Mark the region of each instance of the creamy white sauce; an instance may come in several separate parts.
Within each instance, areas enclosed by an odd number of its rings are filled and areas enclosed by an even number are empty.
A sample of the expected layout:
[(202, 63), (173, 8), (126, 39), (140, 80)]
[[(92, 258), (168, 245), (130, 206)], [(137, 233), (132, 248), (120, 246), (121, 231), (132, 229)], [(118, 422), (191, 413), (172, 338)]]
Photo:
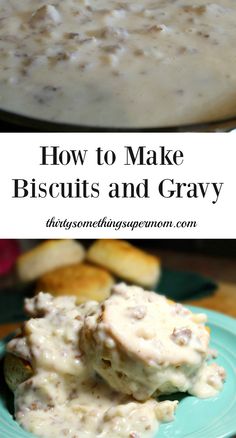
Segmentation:
[[(171, 303), (164, 297), (122, 284), (114, 287), (112, 296), (101, 305), (95, 302), (88, 302), (82, 305), (76, 305), (76, 297), (62, 297), (54, 298), (50, 295), (41, 293), (33, 299), (26, 300), (26, 310), (33, 317), (26, 322), (21, 336), (9, 342), (8, 351), (30, 362), (33, 370), (32, 377), (19, 385), (15, 392), (15, 411), (16, 419), (22, 427), (40, 437), (75, 438), (151, 438), (156, 432), (161, 421), (172, 421), (177, 402), (168, 401), (160, 402), (150, 397), (156, 390), (156, 365), (160, 358), (158, 351), (168, 360), (169, 366), (159, 365), (159, 376), (168, 393), (173, 391), (173, 381), (179, 390), (188, 390), (197, 395), (208, 397), (216, 394), (221, 387), (224, 379), (224, 370), (215, 364), (208, 366), (205, 361), (209, 336), (204, 326), (205, 316), (193, 314), (180, 305)], [(118, 383), (113, 374), (102, 373), (91, 351), (95, 348), (98, 358), (104, 346), (111, 352), (109, 370), (114, 372), (116, 376), (121, 362), (121, 347), (113, 336), (102, 326), (101, 313), (107, 305), (111, 311), (115, 300), (117, 315), (112, 324), (125, 331), (126, 337), (123, 364), (127, 371), (132, 368), (133, 376), (127, 379), (127, 386), (135, 389), (130, 392)], [(159, 309), (155, 317), (164, 328), (159, 335), (163, 342), (163, 348), (153, 344), (153, 330), (157, 329), (154, 318), (156, 295)], [(89, 344), (85, 332), (93, 329), (97, 320), (97, 342)], [(176, 328), (182, 327), (178, 319), (192, 330), (191, 334), (187, 330), (173, 332), (171, 322), (166, 325), (167, 313)], [(174, 365), (180, 359), (185, 361), (185, 371), (179, 374)], [(137, 356), (132, 365), (127, 356), (133, 357), (133, 353)], [(187, 371), (186, 360), (190, 364), (191, 372)], [(136, 295), (136, 305), (132, 307), (132, 301)], [(201, 341), (195, 340), (195, 333)], [(143, 379), (144, 372), (147, 384)], [(102, 375), (103, 380), (95, 371)], [(186, 381), (182, 382), (184, 376)]]
[(0, 0), (0, 55), (1, 59), (0, 82), (0, 106), (5, 109), (48, 120), (90, 125), (131, 127), (164, 126), (206, 121), (235, 115), (236, 64), (235, 45), (236, 4), (234, 0), (224, 0), (215, 3), (205, 0), (157, 0), (136, 1), (130, 0), (102, 0), (98, 3), (94, 0), (56, 0), (51, 3), (40, 0), (29, 1)]
[[(96, 311), (91, 315), (86, 316), (82, 331), (81, 345), (93, 364), (94, 369), (116, 390), (133, 396), (138, 400), (144, 400), (156, 393), (170, 394), (177, 391), (195, 393), (198, 397), (213, 396), (216, 392), (216, 386), (205, 388), (207, 379), (203, 375), (207, 374), (216, 374), (219, 367), (217, 365), (208, 372), (209, 365), (206, 365), (210, 335), (205, 325), (206, 316), (202, 314), (194, 314), (179, 304), (169, 301), (165, 297), (152, 292), (147, 292), (138, 287), (121, 284), (114, 287), (111, 297), (99, 305)], [(219, 383), (218, 390), (222, 387), (222, 379), (218, 379)]]
[[(48, 374), (44, 375), (40, 374), (34, 378), (34, 382), (27, 395), (27, 382), (19, 388), (16, 394), (16, 419), (24, 428), (38, 436), (47, 438), (52, 437), (62, 438), (66, 437), (75, 438), (104, 438), (116, 437), (139, 438), (147, 438), (153, 436), (158, 428), (159, 420), (163, 420), (166, 416), (166, 406), (153, 400), (149, 400), (144, 403), (138, 403), (114, 392), (104, 383), (94, 378), (78, 383), (77, 379), (62, 380)], [(37, 407), (37, 402), (42, 396), (41, 390), (44, 389), (46, 394), (43, 405)], [(36, 391), (36, 403), (34, 400), (32, 391), (37, 390), (37, 383), (40, 388), (40, 396)], [(168, 409), (172, 412), (171, 419), (173, 419), (174, 406), (169, 402), (164, 402), (170, 405)], [(61, 391), (66, 397), (64, 404), (60, 398)], [(56, 399), (50, 402), (52, 394)], [(50, 408), (50, 403), (56, 405)], [(63, 388), (58, 387), (59, 382)], [(55, 384), (57, 384), (57, 389), (55, 392)], [(49, 404), (47, 407), (47, 399)]]

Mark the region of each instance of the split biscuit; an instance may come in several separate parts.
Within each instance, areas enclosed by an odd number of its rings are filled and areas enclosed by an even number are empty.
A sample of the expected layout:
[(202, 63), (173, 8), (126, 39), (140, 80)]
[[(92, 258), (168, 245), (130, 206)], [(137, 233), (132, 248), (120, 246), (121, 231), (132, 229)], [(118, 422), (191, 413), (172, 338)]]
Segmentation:
[[(209, 333), (204, 324), (207, 316), (201, 314), (195, 315), (188, 309), (176, 303), (172, 304), (163, 296), (156, 293), (147, 291), (135, 286), (128, 286), (123, 283), (113, 286), (110, 297), (98, 306), (97, 310), (86, 317), (81, 331), (80, 348), (88, 357), (95, 371), (116, 391), (133, 396), (137, 400), (144, 401), (154, 394), (167, 394), (179, 391), (195, 394), (195, 383), (206, 361), (208, 353)], [(197, 316), (198, 322), (194, 322)]]
[(23, 281), (30, 281), (36, 279), (47, 272), (48, 272), (59, 267), (76, 263), (82, 262), (85, 256), (85, 249), (78, 241), (68, 239), (70, 240), (49, 240), (40, 244), (36, 247), (20, 256), (17, 261), (16, 267), (19, 278)]
[(110, 294), (111, 287), (114, 283), (113, 277), (104, 269), (84, 263), (82, 264), (76, 264), (60, 268), (43, 275), (38, 281), (36, 287), (36, 292), (42, 291), (46, 291), (55, 296), (68, 295), (73, 295), (77, 297), (77, 303), (81, 303), (90, 300), (100, 301), (106, 299)]
[(97, 240), (90, 248), (87, 254), (87, 260), (91, 262), (107, 269), (120, 278), (135, 284), (137, 284), (147, 288), (153, 288), (158, 282), (161, 270), (160, 267), (160, 259), (141, 250), (135, 247), (126, 241), (120, 240), (104, 239), (106, 240)]

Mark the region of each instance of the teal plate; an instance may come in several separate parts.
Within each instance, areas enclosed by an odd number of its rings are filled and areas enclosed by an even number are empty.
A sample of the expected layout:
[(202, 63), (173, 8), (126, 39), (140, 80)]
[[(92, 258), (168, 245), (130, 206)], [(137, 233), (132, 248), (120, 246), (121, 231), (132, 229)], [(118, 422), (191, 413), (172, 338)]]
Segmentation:
[[(219, 313), (195, 307), (189, 307), (196, 312), (205, 312), (208, 316), (208, 324), (211, 329), (211, 347), (217, 350), (219, 354), (217, 359), (217, 363), (225, 368), (227, 373), (227, 379), (222, 392), (216, 397), (208, 399), (199, 399), (195, 397), (187, 395), (173, 396), (172, 399), (178, 398), (180, 402), (177, 411), (175, 420), (170, 423), (162, 424), (155, 438), (219, 438), (234, 437), (236, 434), (236, 320), (233, 319)], [(34, 436), (22, 430), (14, 420), (8, 408), (11, 396), (8, 392), (1, 391), (0, 400), (0, 438), (31, 438)], [(6, 340), (0, 342), (0, 358), (4, 356)]]

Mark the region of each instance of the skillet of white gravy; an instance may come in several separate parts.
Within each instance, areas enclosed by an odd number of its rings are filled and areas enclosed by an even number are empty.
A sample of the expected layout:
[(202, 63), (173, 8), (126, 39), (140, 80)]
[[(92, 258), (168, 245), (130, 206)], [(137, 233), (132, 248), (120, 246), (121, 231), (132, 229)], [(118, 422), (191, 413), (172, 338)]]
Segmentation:
[(138, 127), (178, 125), (220, 119), (235, 115), (236, 74), (236, 55), (235, 42), (236, 4), (234, 0), (225, 0), (214, 2), (203, 0), (148, 0), (144, 1), (120, 0), (102, 0), (98, 3), (94, 0), (54, 0), (50, 3), (43, 0), (30, 1), (0, 0), (0, 51), (1, 55), (0, 84), (0, 108), (17, 113), (51, 121), (110, 127)]

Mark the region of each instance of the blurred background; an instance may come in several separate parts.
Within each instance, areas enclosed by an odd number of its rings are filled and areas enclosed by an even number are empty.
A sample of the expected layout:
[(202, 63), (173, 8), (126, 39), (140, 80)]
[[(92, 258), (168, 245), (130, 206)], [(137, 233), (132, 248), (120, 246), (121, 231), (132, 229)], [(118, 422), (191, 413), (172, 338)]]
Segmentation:
[[(195, 239), (194, 240), (188, 239), (162, 239), (164, 240), (156, 239), (129, 240), (129, 242), (142, 249), (155, 254), (160, 257), (163, 265), (171, 269), (188, 270), (202, 274), (213, 278), (216, 280), (236, 283), (236, 239), (213, 239), (209, 240)], [(16, 280), (14, 269), (15, 262), (19, 254), (23, 253), (37, 246), (43, 240), (33, 239), (26, 239), (10, 240), (0, 240), (0, 287), (14, 284)], [(92, 244), (93, 240), (82, 240), (83, 245), (88, 247)]]
[[(109, 281), (127, 281), (126, 277), (118, 274), (108, 266), (100, 265), (99, 260), (94, 264), (87, 256), (89, 248), (95, 244), (95, 240), (86, 240), (46, 241), (34, 239), (15, 240), (11, 239), (2, 239), (0, 243), (0, 337), (4, 336), (12, 330), (14, 330), (25, 317), (23, 310), (23, 304), (25, 296), (33, 296), (45, 282), (56, 289), (49, 292), (57, 294), (61, 291), (62, 286), (72, 293), (72, 288), (81, 297), (81, 287), (91, 285), (93, 290), (85, 291), (86, 299), (95, 299), (99, 296), (105, 297), (99, 293), (110, 293), (111, 285)], [(221, 239), (211, 240), (178, 240), (141, 239), (126, 241), (131, 245), (124, 254), (126, 264), (126, 254), (129, 258), (129, 248), (137, 252), (148, 262), (147, 255), (152, 254), (158, 265), (158, 282), (148, 288), (165, 295), (174, 300), (220, 312), (236, 318), (236, 240), (225, 240)], [(103, 268), (105, 268), (104, 289), (101, 286), (100, 275)], [(52, 268), (51, 260), (54, 256), (57, 264)], [(31, 279), (30, 274), (36, 268), (35, 274)], [(73, 259), (68, 263), (68, 253)], [(134, 281), (129, 281), (133, 284), (142, 284)], [(23, 277), (19, 271), (19, 266), (23, 273)], [(72, 248), (65, 248), (65, 243)], [(71, 269), (68, 274), (68, 264)], [(77, 255), (74, 260), (74, 251)]]

